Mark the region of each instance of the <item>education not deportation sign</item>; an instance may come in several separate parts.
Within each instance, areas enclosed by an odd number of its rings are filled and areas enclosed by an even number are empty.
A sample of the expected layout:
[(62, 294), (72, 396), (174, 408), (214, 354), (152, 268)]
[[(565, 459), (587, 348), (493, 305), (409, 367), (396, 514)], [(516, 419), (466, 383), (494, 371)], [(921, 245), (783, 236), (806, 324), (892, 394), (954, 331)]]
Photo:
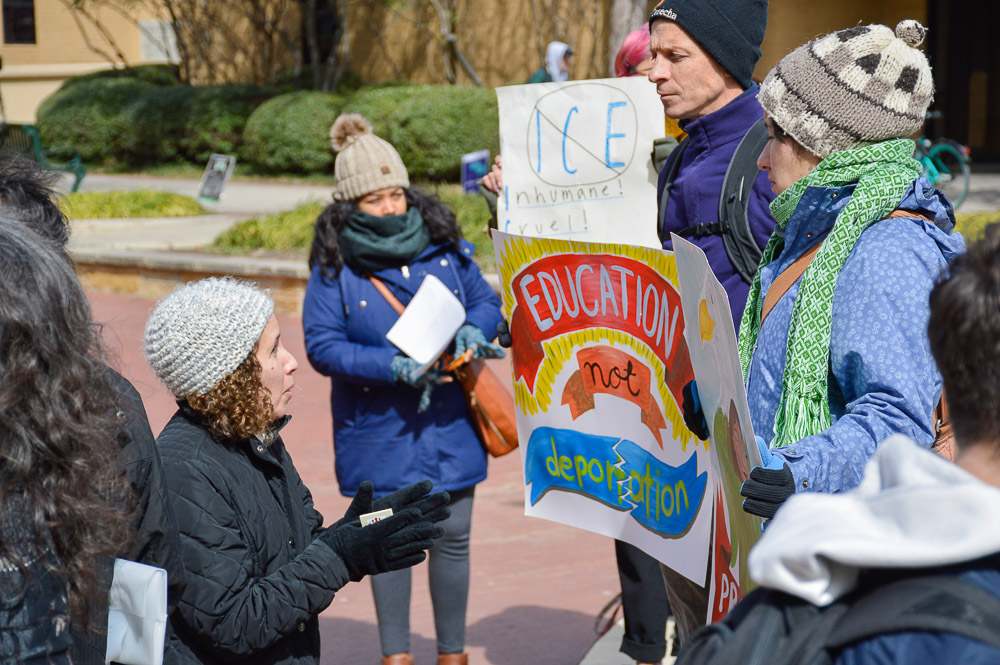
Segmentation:
[(664, 136), (664, 114), (653, 84), (643, 77), (622, 78), (510, 86), (497, 89), (499, 107), (501, 152), (504, 160), (504, 189), (498, 199), (498, 224), (501, 231), (522, 235), (563, 238), (594, 242), (617, 242), (660, 248), (656, 232), (656, 173), (651, 160), (653, 140)]
[[(658, 249), (493, 233), (505, 309), (510, 314), (513, 376), (521, 457), (525, 478), (525, 513), (628, 541), (699, 585), (709, 621), (745, 594), (745, 533), (759, 530), (759, 522), (732, 512), (728, 469), (735, 458), (748, 459), (746, 440), (756, 453), (752, 432), (743, 435), (743, 421), (726, 410), (712, 425), (713, 437), (702, 443), (684, 426), (681, 408), (683, 386), (696, 377), (694, 360), (704, 367), (703, 354), (714, 354), (727, 338), (714, 334), (707, 344), (691, 345), (703, 333), (687, 330), (675, 255)], [(708, 396), (742, 392), (742, 381), (735, 376), (721, 389), (707, 372)], [(720, 459), (716, 442), (725, 442), (727, 449)], [(706, 413), (716, 415), (715, 403), (706, 403)], [(692, 276), (700, 285), (703, 273)], [(740, 454), (730, 452), (730, 441)]]

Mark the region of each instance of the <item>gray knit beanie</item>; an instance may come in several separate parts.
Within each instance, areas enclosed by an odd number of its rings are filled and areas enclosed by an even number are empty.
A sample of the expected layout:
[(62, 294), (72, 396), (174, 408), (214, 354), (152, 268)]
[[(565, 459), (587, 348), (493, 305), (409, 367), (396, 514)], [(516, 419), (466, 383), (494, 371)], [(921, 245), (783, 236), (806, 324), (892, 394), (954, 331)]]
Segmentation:
[(144, 337), (145, 356), (155, 373), (175, 396), (183, 399), (189, 395), (205, 395), (240, 365), (254, 348), (273, 312), (273, 301), (265, 292), (250, 283), (225, 277), (205, 279), (180, 286), (157, 304), (146, 325)]
[(332, 198), (337, 201), (348, 201), (357, 199), (372, 192), (391, 187), (409, 188), (410, 183), (407, 171), (399, 154), (390, 143), (374, 135), (371, 124), (360, 114), (343, 114), (337, 118), (330, 130), (331, 145), (338, 154), (335, 161), (335, 187)]
[(836, 152), (890, 139), (906, 137), (920, 130), (934, 91), (932, 75), (925, 55), (917, 48), (923, 41), (926, 31), (918, 21), (904, 20), (897, 25), (895, 32), (883, 25), (860, 26), (832, 33), (801, 46), (785, 57), (770, 71), (761, 86), (758, 98), (763, 108), (778, 126), (811, 152), (822, 158)]

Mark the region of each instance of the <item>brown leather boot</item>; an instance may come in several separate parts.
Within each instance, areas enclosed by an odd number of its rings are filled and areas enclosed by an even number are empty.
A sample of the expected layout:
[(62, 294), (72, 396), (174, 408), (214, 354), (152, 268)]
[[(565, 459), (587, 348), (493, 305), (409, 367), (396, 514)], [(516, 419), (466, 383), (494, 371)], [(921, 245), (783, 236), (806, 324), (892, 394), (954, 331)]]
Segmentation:
[(437, 665), (468, 665), (468, 654), (464, 653), (451, 653), (449, 654), (438, 654)]
[(414, 665), (414, 661), (412, 655), (404, 652), (390, 655), (382, 658), (382, 665)]

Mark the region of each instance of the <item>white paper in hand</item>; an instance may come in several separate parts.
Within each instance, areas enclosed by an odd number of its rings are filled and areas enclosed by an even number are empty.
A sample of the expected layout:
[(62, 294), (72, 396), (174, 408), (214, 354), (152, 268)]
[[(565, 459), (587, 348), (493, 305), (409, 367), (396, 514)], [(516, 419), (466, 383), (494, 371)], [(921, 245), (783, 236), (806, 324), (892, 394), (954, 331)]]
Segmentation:
[(456, 296), (436, 276), (428, 275), (424, 279), (416, 293), (399, 318), (386, 335), (387, 339), (395, 345), (408, 356), (423, 365), (421, 371), (425, 371), (439, 358), (465, 320), (466, 313), (463, 306)]
[(108, 628), (106, 650), (106, 663), (117, 662), (126, 665), (162, 665), (167, 614), (167, 573), (164, 569), (116, 558), (113, 581), (109, 594)]

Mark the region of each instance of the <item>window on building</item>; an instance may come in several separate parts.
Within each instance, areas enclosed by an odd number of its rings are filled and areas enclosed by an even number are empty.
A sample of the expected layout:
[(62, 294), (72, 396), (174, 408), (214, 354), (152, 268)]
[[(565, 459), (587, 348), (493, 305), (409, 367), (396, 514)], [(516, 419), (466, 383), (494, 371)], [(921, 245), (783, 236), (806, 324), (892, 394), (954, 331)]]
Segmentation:
[(34, 0), (2, 0), (4, 42), (8, 44), (36, 44), (36, 38)]

